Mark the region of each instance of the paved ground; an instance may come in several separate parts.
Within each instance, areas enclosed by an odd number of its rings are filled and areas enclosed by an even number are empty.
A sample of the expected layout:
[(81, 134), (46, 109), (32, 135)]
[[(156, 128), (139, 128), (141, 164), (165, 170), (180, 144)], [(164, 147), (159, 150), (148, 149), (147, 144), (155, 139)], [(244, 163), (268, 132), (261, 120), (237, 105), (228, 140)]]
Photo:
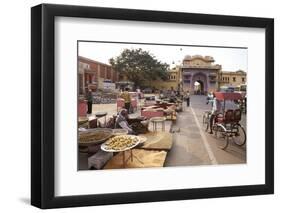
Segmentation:
[[(179, 114), (177, 122), (173, 126), (174, 136), (174, 141), (172, 150), (168, 153), (166, 161), (164, 166), (176, 166), (199, 165), (222, 164), (231, 164), (246, 163), (246, 145), (240, 147), (236, 145), (231, 141), (227, 149), (222, 151), (218, 146), (221, 142), (224, 142), (223, 139), (217, 139), (215, 136), (205, 132), (202, 125), (202, 116), (205, 110), (210, 110), (210, 105), (206, 105), (206, 96), (191, 96), (191, 107), (185, 107), (183, 112)], [(243, 125), (246, 126), (246, 117), (247, 116), (243, 115), (242, 122)]]

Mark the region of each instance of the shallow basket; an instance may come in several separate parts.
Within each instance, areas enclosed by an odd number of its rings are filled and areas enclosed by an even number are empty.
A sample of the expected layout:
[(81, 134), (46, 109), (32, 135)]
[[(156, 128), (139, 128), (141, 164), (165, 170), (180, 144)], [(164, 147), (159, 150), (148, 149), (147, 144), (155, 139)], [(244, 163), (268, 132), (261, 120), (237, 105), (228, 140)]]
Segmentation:
[(85, 131), (80, 131), (79, 134), (79, 145), (82, 146), (86, 146), (103, 143), (105, 141), (111, 137), (112, 135), (112, 129), (106, 128), (95, 128), (93, 129), (89, 129)]

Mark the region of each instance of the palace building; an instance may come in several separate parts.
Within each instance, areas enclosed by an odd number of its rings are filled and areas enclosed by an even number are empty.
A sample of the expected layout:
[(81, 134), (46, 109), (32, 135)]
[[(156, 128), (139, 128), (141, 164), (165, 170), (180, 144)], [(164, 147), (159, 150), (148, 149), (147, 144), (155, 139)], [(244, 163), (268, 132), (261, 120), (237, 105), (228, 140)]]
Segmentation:
[(240, 70), (236, 71), (224, 71), (220, 73), (220, 78), (219, 76), (220, 83), (220, 87), (226, 86), (238, 87), (246, 84), (247, 76), (246, 72), (242, 71), (243, 70)]
[[(168, 70), (168, 79), (166, 80), (157, 79), (147, 83), (147, 87), (149, 87), (160, 90), (169, 90), (172, 88), (175, 90), (188, 90), (192, 94), (206, 94), (209, 92), (219, 91), (222, 87), (238, 87), (242, 85), (246, 85), (247, 77), (247, 73), (241, 70), (235, 71), (223, 71), (221, 64), (214, 64), (215, 61), (213, 57), (209, 56), (194, 55), (194, 56), (187, 55), (185, 56), (181, 65), (178, 65), (173, 68)], [(84, 95), (87, 89), (91, 89), (94, 91), (98, 89), (103, 89), (111, 87), (113, 88), (111, 89), (128, 87), (133, 89), (134, 83), (128, 80), (126, 76), (121, 75), (112, 68), (111, 65), (105, 64), (94, 60), (79, 56), (79, 65), (78, 69), (79, 79), (79, 94)]]
[(213, 57), (209, 56), (194, 55), (194, 56), (187, 55), (183, 60), (183, 63), (181, 68), (182, 72), (182, 86), (184, 90), (188, 90), (192, 94), (206, 94), (209, 92), (218, 91), (221, 87), (226, 86), (224, 87), (230, 86), (237, 87), (246, 84), (246, 72), (241, 70), (235, 71), (223, 71), (221, 64), (214, 64), (215, 61)]
[(215, 91), (218, 89), (219, 85), (218, 78), (221, 71), (221, 65), (217, 64), (214, 64), (215, 60), (210, 56), (206, 56), (204, 57), (199, 55), (195, 55), (193, 56), (187, 55), (183, 60), (182, 69), (183, 89), (186, 90), (190, 91), (191, 94), (205, 94), (208, 92)]

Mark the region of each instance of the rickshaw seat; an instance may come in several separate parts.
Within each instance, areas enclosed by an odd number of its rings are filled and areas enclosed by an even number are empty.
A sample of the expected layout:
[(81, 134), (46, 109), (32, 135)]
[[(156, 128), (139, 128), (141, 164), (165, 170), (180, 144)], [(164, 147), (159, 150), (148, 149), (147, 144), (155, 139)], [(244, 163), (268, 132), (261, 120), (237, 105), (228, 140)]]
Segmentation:
[(235, 111), (234, 109), (234, 113), (233, 120), (235, 122), (239, 122), (241, 119), (241, 110), (240, 109), (236, 109)]
[(224, 122), (225, 124), (232, 123), (234, 120), (234, 110), (229, 109), (225, 112), (224, 117)]
[(222, 123), (224, 123), (224, 118), (223, 113), (222, 115), (221, 113), (217, 115), (216, 118), (215, 122)]
[(227, 124), (232, 123), (238, 123), (241, 119), (241, 111), (240, 109), (232, 110), (230, 109), (226, 111), (223, 116), (217, 116), (216, 121), (216, 122), (221, 123)]

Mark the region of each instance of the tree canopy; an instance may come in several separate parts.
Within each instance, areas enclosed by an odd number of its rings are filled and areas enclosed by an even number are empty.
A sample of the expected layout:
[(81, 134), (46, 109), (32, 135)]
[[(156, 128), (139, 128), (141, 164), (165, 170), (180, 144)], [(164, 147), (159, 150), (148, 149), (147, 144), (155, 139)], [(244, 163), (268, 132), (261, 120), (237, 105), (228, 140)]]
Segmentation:
[(167, 72), (169, 65), (158, 60), (151, 54), (147, 51), (145, 51), (140, 48), (136, 49), (124, 49), (119, 56), (110, 59), (109, 61), (115, 71), (119, 72), (121, 75), (126, 76), (128, 80), (134, 82), (135, 86), (139, 86), (142, 87), (151, 83), (152, 80), (160, 79), (165, 80), (167, 79)]

